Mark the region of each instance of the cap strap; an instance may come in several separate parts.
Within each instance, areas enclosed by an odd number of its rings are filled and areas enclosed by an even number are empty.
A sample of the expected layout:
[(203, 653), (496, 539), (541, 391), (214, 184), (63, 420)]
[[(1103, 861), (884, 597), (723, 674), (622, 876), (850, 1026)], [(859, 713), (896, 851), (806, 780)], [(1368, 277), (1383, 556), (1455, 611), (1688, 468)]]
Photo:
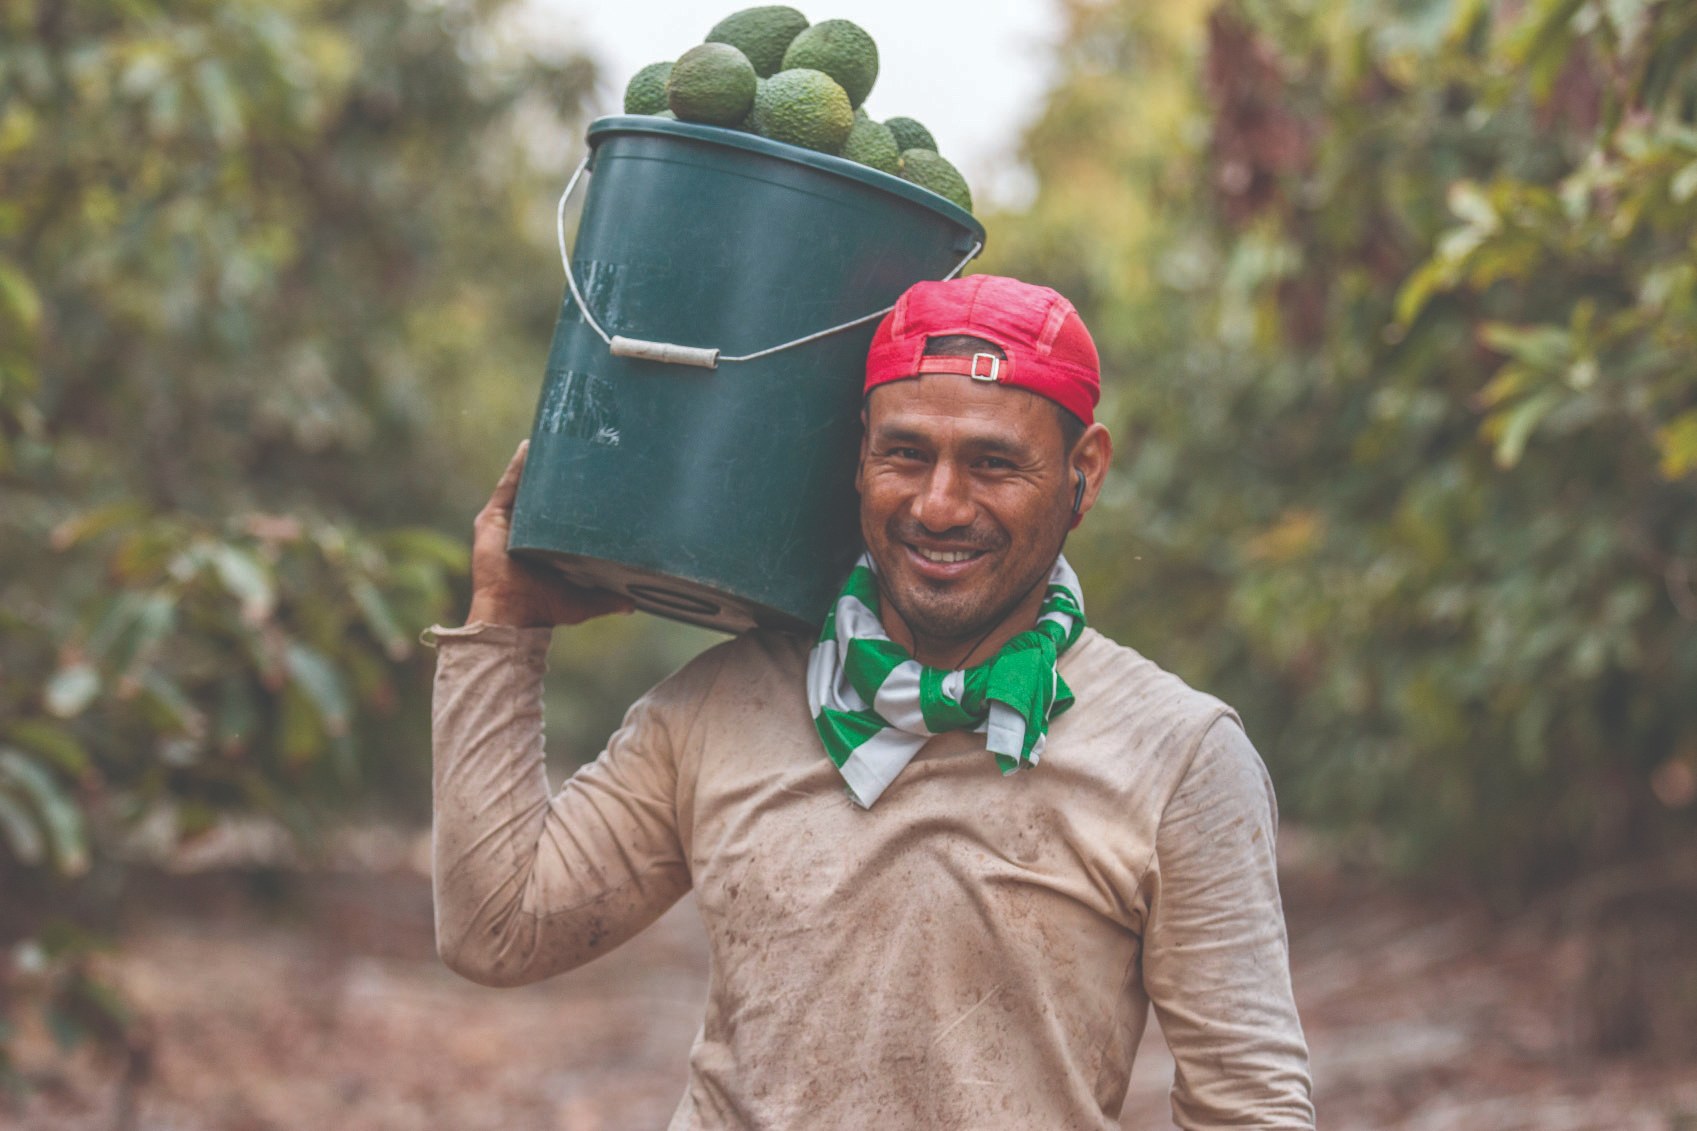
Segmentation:
[(966, 375), (976, 380), (988, 382), (1004, 382), (1012, 379), (1013, 361), (1011, 357), (1004, 358), (988, 352), (978, 352), (969, 357), (936, 355), (923, 355), (920, 359), (915, 374), (942, 373)]

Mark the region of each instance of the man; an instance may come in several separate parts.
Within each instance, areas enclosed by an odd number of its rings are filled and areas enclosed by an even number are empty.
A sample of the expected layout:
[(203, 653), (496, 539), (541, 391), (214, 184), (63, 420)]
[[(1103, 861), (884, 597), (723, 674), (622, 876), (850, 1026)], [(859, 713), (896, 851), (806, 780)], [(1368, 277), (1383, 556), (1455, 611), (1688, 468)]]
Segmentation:
[(439, 949), (450, 968), (489, 985), (525, 984), (586, 962), (632, 936), (693, 887), (711, 944), (711, 992), (673, 1128), (1114, 1128), (1151, 1002), (1176, 1060), (1173, 1112), (1181, 1128), (1312, 1128), (1306, 1048), (1294, 1007), (1274, 863), (1275, 804), (1263, 765), (1230, 709), (1086, 627), (1079, 584), (1060, 553), (1068, 530), (1093, 506), (1112, 458), (1109, 434), (1092, 416), (1099, 392), (1097, 351), (1076, 311), (1056, 292), (1009, 279), (977, 276), (911, 288), (879, 327), (870, 352), (858, 484), (866, 551), (817, 643), (759, 630), (709, 650), (637, 701), (605, 751), (550, 799), (543, 765), (540, 687), (549, 630), (625, 606), (618, 596), (570, 590), (505, 555), (508, 518), (524, 455), (522, 446), (477, 522), (469, 625), (437, 632), (435, 874)]

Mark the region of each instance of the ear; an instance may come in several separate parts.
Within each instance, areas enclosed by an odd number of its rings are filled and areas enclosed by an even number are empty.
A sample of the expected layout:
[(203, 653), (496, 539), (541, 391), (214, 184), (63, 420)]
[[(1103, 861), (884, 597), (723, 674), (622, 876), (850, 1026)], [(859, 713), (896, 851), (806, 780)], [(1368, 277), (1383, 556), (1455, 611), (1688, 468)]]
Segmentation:
[(1071, 453), (1070, 468), (1084, 476), (1085, 486), (1082, 505), (1079, 512), (1080, 517), (1092, 508), (1099, 496), (1112, 460), (1113, 448), (1111, 437), (1106, 427), (1098, 421), (1088, 427)]

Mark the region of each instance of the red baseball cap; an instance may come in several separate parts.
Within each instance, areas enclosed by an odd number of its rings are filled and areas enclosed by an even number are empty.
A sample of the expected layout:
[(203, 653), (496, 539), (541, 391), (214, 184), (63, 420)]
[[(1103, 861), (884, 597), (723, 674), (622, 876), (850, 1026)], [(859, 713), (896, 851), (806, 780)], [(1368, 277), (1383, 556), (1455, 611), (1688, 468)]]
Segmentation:
[[(975, 275), (952, 280), (919, 282), (905, 291), (877, 328), (867, 358), (865, 388), (926, 373), (954, 373), (1026, 389), (1056, 402), (1090, 425), (1100, 396), (1100, 362), (1094, 342), (1072, 304), (1053, 289), (1002, 276)], [(1006, 355), (1005, 360), (983, 352), (969, 357), (925, 356), (924, 349), (929, 338), (948, 335), (972, 335), (996, 344)]]

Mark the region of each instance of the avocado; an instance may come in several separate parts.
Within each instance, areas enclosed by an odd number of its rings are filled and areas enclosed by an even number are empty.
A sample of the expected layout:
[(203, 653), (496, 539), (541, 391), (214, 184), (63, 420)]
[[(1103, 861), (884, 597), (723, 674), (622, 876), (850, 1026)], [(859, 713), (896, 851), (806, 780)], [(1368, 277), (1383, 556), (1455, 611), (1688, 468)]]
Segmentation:
[(795, 37), (809, 26), (808, 18), (796, 9), (782, 5), (770, 5), (745, 9), (732, 14), (715, 25), (705, 38), (705, 42), (727, 44), (741, 50), (754, 67), (758, 77), (767, 78), (782, 69), (784, 54)]
[(845, 158), (891, 174), (899, 173), (901, 162), (901, 152), (892, 133), (885, 125), (869, 120), (855, 121), (842, 147), (840, 155)]
[(912, 149), (922, 149), (937, 153), (937, 144), (927, 128), (914, 119), (906, 117), (893, 117), (884, 122), (894, 135), (898, 145), (903, 152)]
[(666, 61), (647, 65), (637, 72), (628, 83), (624, 94), (623, 109), (626, 114), (656, 114), (668, 107), (666, 89), (666, 83), (673, 66), (672, 62)]
[(863, 102), (872, 88), (878, 73), (878, 53), (872, 37), (852, 21), (836, 19), (815, 24), (798, 34), (788, 47), (783, 60), (783, 69), (810, 69), (825, 72), (842, 87), (849, 97), (851, 109)]
[(754, 119), (754, 107), (759, 104), (760, 92), (766, 85), (768, 80), (760, 77), (757, 81), (755, 101), (751, 105), (749, 111), (735, 127), (739, 130), (752, 133), (756, 131), (753, 123)]
[(964, 178), (952, 164), (935, 152), (923, 149), (908, 149), (901, 154), (902, 165), (900, 174), (903, 178), (939, 194), (970, 213), (972, 209), (971, 195)]
[(690, 49), (675, 62), (667, 80), (666, 91), (669, 108), (682, 120), (734, 127), (747, 115), (754, 100), (758, 79), (750, 60), (737, 48), (721, 43), (706, 43)]
[(853, 113), (846, 92), (826, 74), (812, 69), (786, 69), (766, 80), (755, 102), (751, 122), (756, 133), (769, 138), (832, 154), (839, 152), (853, 125)]

